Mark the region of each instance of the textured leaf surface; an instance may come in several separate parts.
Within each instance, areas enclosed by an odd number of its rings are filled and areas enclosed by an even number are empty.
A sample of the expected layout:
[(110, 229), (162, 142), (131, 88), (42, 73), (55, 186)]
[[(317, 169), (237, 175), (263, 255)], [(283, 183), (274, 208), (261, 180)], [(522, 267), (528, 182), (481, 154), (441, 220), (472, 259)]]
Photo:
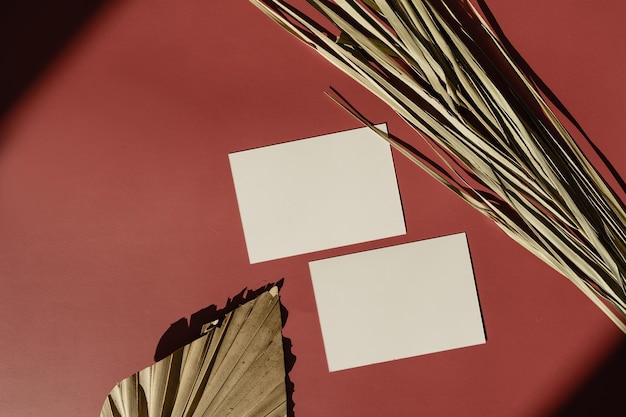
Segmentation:
[(278, 292), (275, 287), (253, 300), (242, 305), (226, 315), (219, 326), (211, 328), (208, 333), (151, 366), (118, 383), (108, 396), (101, 411), (101, 417), (168, 417), (287, 416), (284, 356), (282, 342), (282, 325)]

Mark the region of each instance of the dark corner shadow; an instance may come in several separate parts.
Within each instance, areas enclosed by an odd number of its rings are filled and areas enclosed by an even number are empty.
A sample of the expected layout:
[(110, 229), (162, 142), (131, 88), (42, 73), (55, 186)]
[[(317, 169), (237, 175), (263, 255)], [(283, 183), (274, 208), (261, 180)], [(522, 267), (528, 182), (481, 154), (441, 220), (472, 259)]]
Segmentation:
[(29, 86), (43, 71), (91, 16), (110, 0), (83, 0), (79, 1), (69, 0), (3, 0), (0, 4), (0, 119), (6, 113)]
[(614, 417), (621, 417), (626, 416), (626, 402), (623, 397), (624, 389), (623, 377), (626, 373), (626, 338), (621, 343), (612, 353), (574, 393), (571, 397), (554, 412), (550, 417), (586, 417), (591, 416)]
[[(229, 298), (224, 307), (220, 309), (214, 304), (204, 308), (192, 314), (189, 320), (182, 318), (171, 324), (169, 328), (160, 339), (155, 350), (154, 360), (158, 362), (201, 336), (201, 332), (203, 325), (222, 318), (241, 305), (256, 298), (276, 285), (281, 290), (284, 283), (284, 278), (275, 283), (268, 284), (260, 288), (252, 290), (245, 288), (231, 299)], [(293, 353), (291, 340), (283, 336), (283, 345), (285, 369), (285, 379), (287, 395), (287, 408), (289, 417), (294, 417), (295, 404), (293, 400), (294, 385), (289, 376), (296, 362), (296, 357)], [(282, 325), (285, 326), (288, 315), (287, 309), (280, 303)]]
[(515, 62), (537, 87), (548, 99), (572, 124), (582, 135), (605, 165), (621, 189), (623, 193), (626, 193), (626, 183), (614, 166), (606, 156), (592, 140), (563, 103), (559, 99), (556, 95), (538, 75), (524, 59), (508, 39), (485, 0), (476, 0), (488, 23), (504, 46), (507, 51)]

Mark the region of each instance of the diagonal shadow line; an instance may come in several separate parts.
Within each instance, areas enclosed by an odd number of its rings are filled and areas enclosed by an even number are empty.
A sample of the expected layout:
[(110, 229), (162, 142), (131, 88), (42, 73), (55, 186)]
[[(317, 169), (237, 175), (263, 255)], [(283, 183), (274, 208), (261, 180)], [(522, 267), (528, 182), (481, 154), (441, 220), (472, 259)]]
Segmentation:
[(567, 108), (541, 78), (531, 67), (508, 39), (500, 25), (485, 0), (476, 0), (487, 21), (495, 33), (515, 62), (537, 87), (548, 99), (568, 120), (581, 134), (599, 157), (621, 189), (622, 193), (626, 193), (626, 183), (615, 167), (597, 145), (591, 139), (582, 127)]
[(69, 0), (3, 0), (0, 4), (0, 119), (6, 114), (29, 87), (44, 71), (95, 13), (111, 0), (83, 0), (79, 1)]
[(623, 376), (626, 372), (626, 339), (623, 339), (614, 351), (593, 372), (557, 410), (552, 413), (550, 417), (586, 417), (591, 416), (614, 417), (621, 417), (626, 416), (626, 402), (623, 398)]

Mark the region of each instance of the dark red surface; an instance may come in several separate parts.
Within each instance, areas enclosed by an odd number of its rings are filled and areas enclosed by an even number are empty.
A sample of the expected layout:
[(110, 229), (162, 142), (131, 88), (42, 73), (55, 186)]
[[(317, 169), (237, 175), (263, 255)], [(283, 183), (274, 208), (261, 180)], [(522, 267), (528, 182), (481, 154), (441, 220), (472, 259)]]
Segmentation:
[[(291, 374), (295, 416), (449, 416), (512, 417), (523, 416), (624, 415), (623, 401), (609, 395), (625, 372), (623, 335), (570, 283), (512, 242), (500, 230), (397, 154), (396, 163), (408, 230), (406, 236), (253, 265), (248, 263), (227, 156), (228, 152), (355, 127), (359, 124), (322, 94), (332, 85), (375, 122), (388, 121), (391, 133), (420, 142), (403, 123), (374, 98), (303, 45), (288, 36), (245, 0), (217, 1), (108, 2), (84, 20), (81, 27), (48, 64), (37, 62), (38, 75), (0, 117), (0, 414), (13, 417), (52, 416), (97, 416), (108, 392), (117, 381), (152, 363), (158, 341), (172, 323), (214, 303), (221, 309), (229, 297), (283, 278), (282, 301), (289, 313), (283, 335), (291, 340), (296, 361)], [(488, 340), (484, 345), (329, 374), (327, 370), (307, 264), (309, 260), (462, 231), (468, 234)], [(509, 40), (562, 101), (622, 175), (626, 175), (624, 103), (626, 99), (624, 1), (492, 0), (488, 2)], [(599, 414), (579, 410), (599, 410), (603, 398), (609, 405)], [(53, 36), (54, 23), (37, 36)], [(23, 54), (38, 53), (27, 44)]]

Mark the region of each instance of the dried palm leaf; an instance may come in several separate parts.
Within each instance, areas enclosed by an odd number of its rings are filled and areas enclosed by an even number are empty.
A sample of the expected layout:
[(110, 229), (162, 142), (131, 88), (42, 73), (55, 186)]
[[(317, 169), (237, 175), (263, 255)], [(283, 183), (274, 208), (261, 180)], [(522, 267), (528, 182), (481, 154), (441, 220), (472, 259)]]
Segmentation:
[(282, 326), (277, 286), (244, 304), (226, 315), (218, 325), (210, 326), (206, 334), (149, 367), (118, 383), (108, 396), (101, 411), (101, 417), (271, 417), (282, 417), (287, 415), (287, 406), (284, 359), (281, 330)]
[[(316, 9), (307, 14), (282, 0), (250, 0), (272, 19), (383, 100), (423, 137), (426, 142), (444, 161), (443, 168), (435, 165), (402, 142), (389, 137), (374, 126), (337, 94), (332, 98), (379, 134), (400, 152), (497, 224), (510, 236), (545, 262), (568, 278), (626, 333), (626, 302), (625, 282), (626, 260), (626, 213), (623, 204), (592, 165), (544, 100), (536, 87), (515, 62), (474, 7), (467, 0), (306, 0)], [(331, 30), (324, 28), (320, 21), (332, 23)]]

